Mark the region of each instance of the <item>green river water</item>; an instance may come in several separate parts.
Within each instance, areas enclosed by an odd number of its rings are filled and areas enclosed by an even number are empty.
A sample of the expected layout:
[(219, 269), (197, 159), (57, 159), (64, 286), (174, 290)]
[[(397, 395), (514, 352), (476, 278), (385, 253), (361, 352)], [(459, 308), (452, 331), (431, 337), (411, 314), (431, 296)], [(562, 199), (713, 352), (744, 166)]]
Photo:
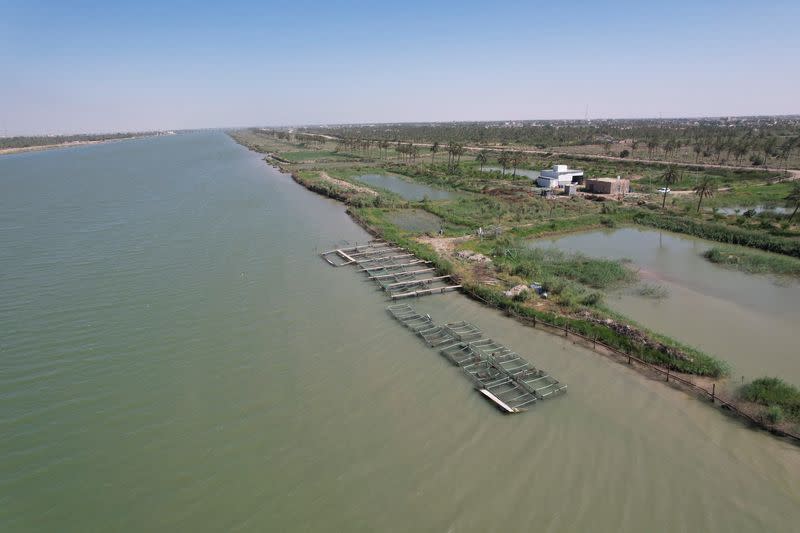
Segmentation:
[(386, 315), (383, 295), (348, 268), (330, 268), (315, 253), (342, 240), (363, 241), (369, 237), (346, 216), (342, 205), (310, 193), (219, 132), (206, 132), (0, 157), (0, 531), (727, 531), (795, 531), (800, 520), (800, 450), (762, 432), (751, 430), (695, 399), (554, 336), (522, 326), (455, 293), (414, 302), (437, 321), (468, 320), (569, 385), (569, 393), (516, 416), (503, 416), (478, 395), (459, 371)]

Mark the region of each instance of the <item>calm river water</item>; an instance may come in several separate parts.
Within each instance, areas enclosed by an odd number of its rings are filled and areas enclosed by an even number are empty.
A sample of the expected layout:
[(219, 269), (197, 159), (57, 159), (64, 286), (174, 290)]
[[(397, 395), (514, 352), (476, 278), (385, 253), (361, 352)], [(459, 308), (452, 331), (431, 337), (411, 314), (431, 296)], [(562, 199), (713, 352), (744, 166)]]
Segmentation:
[(417, 305), (440, 321), (467, 319), (570, 385), (569, 394), (516, 416), (502, 416), (478, 395), (459, 372), (384, 313), (385, 297), (351, 270), (330, 268), (314, 253), (342, 239), (364, 241), (368, 236), (347, 218), (342, 206), (305, 190), (217, 131), (2, 157), (0, 163), (0, 531), (793, 531), (800, 520), (800, 450), (760, 432), (749, 430), (702, 403), (551, 335), (521, 326), (457, 294), (424, 298)]

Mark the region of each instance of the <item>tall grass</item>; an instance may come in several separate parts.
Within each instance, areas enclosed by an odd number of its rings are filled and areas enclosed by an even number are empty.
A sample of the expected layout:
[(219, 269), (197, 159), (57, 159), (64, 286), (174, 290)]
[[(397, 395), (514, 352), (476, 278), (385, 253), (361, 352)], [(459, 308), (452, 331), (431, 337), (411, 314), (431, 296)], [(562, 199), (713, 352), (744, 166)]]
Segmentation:
[(505, 247), (501, 246), (495, 251), (495, 255), (501, 257), (505, 263), (509, 265), (513, 274), (532, 279), (564, 278), (579, 282), (592, 288), (603, 289), (636, 280), (636, 274), (624, 266), (623, 261), (595, 258), (578, 253), (569, 253), (553, 248), (527, 248), (516, 246)]
[(796, 420), (800, 420), (800, 389), (787, 383), (781, 379), (776, 377), (761, 377), (746, 385), (740, 390), (740, 394), (743, 399), (763, 405), (772, 407), (777, 406), (789, 418)]
[(754, 251), (749, 251), (731, 248), (715, 247), (702, 253), (706, 259), (716, 264), (750, 273), (762, 273), (784, 275), (800, 276), (800, 259)]
[[(703, 376), (720, 377), (728, 373), (728, 367), (725, 362), (681, 344), (665, 336), (648, 333), (651, 340), (647, 342), (641, 342), (632, 336), (621, 334), (608, 326), (587, 320), (565, 316), (547, 311), (541, 311), (507, 297), (497, 288), (475, 283), (465, 283), (464, 288), (466, 293), (496, 307), (527, 318), (535, 318), (560, 327), (568, 327), (570, 331), (592, 338), (622, 352), (634, 355), (650, 363), (662, 365), (681, 372)], [(686, 359), (673, 357), (658, 347), (659, 343), (689, 355)]]
[(634, 215), (633, 220), (639, 224), (691, 235), (724, 243), (740, 245), (800, 258), (800, 240), (765, 234), (763, 231), (758, 231), (682, 217), (645, 212), (639, 212)]

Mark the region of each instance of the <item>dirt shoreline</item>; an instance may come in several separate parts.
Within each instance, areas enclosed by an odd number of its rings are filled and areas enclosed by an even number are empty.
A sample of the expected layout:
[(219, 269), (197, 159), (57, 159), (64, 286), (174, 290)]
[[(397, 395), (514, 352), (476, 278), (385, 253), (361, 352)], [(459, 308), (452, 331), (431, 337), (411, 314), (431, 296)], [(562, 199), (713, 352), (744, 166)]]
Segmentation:
[(102, 144), (120, 141), (149, 137), (150, 136), (130, 136), (111, 139), (100, 140), (74, 141), (63, 143), (13, 148), (6, 148), (0, 149), (0, 156), (7, 155), (30, 152), (35, 152), (62, 148), (66, 148), (97, 144)]

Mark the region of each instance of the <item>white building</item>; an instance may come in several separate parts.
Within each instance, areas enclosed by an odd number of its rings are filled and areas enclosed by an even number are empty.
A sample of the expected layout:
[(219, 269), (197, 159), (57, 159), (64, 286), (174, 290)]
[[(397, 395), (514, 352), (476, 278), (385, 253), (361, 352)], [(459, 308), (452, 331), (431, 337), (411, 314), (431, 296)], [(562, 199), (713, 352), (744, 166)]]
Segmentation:
[(555, 188), (581, 181), (584, 175), (583, 170), (574, 169), (570, 169), (565, 165), (554, 165), (552, 169), (542, 170), (537, 180), (537, 185), (544, 188)]

